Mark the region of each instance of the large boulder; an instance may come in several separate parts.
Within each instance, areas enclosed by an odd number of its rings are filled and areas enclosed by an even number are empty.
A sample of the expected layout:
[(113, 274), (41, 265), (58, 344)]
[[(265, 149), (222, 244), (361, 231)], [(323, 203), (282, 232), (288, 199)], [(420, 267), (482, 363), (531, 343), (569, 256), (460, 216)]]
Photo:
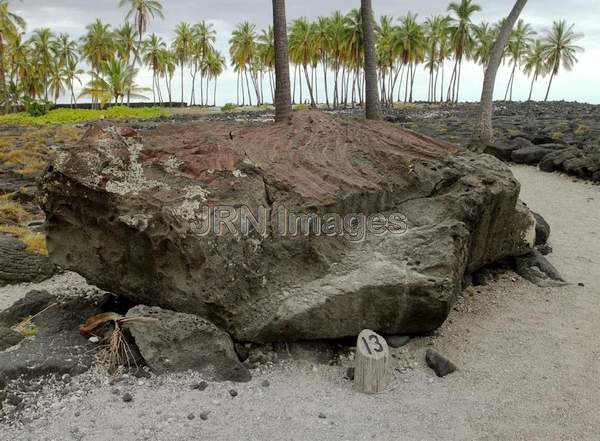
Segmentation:
[[(63, 267), (79, 272), (93, 284), (139, 303), (202, 316), (232, 334), (237, 340), (258, 342), (331, 338), (357, 335), (364, 327), (387, 334), (422, 333), (441, 326), (462, 287), (463, 275), (500, 259), (530, 252), (535, 236), (535, 223), (529, 210), (518, 202), (520, 185), (505, 164), (489, 155), (477, 155), (386, 123), (336, 117), (318, 112), (299, 112), (290, 124), (244, 125), (237, 123), (166, 124), (140, 131), (115, 126), (93, 127), (78, 144), (62, 151), (41, 182), (42, 202), (47, 216), (48, 246), (51, 258)], [(220, 207), (234, 207), (236, 213), (217, 229), (213, 227)], [(240, 211), (258, 216), (257, 227), (244, 234)], [(313, 213), (300, 221), (304, 228), (293, 234), (294, 226), (282, 221), (300, 213)]]

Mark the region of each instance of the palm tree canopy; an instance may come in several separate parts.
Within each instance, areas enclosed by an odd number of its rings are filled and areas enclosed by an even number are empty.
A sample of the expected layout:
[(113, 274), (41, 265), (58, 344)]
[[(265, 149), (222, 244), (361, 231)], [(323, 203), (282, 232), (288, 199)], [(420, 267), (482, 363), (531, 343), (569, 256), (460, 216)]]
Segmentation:
[(583, 52), (583, 48), (574, 44), (583, 35), (574, 32), (574, 25), (568, 26), (565, 20), (555, 21), (544, 42), (544, 55), (552, 72), (556, 75), (562, 67), (569, 71), (578, 60), (575, 55), (579, 52)]
[(461, 3), (451, 2), (447, 9), (451, 14), (451, 19), (453, 23), (451, 28), (452, 36), (452, 45), (455, 57), (460, 60), (464, 55), (468, 56), (473, 44), (473, 37), (472, 32), (474, 26), (472, 22), (472, 15), (477, 12), (481, 11), (481, 7), (477, 4), (473, 3), (473, 0), (461, 0)]
[(140, 35), (141, 36), (147, 31), (149, 20), (156, 17), (164, 18), (161, 2), (157, 0), (120, 0), (119, 7), (123, 7), (129, 5), (129, 10), (126, 16), (126, 20), (128, 20), (132, 17), (134, 17), (134, 21), (135, 27)]

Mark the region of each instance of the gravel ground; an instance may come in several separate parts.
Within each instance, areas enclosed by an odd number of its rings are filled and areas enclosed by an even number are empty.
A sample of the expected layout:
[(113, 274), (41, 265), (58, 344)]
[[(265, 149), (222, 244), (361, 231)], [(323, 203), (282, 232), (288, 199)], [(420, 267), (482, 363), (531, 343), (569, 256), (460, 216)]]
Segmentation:
[[(555, 253), (549, 257), (571, 284), (560, 288), (539, 288), (510, 273), (499, 276), (490, 286), (466, 290), (447, 322), (435, 336), (413, 339), (407, 347), (394, 350), (395, 380), (385, 393), (371, 397), (354, 392), (350, 381), (344, 379), (345, 366), (318, 366), (305, 362), (287, 362), (259, 369), (250, 383), (241, 385), (211, 383), (205, 391), (192, 390), (189, 385), (200, 380), (195, 374), (159, 376), (148, 379), (126, 378), (113, 385), (100, 367), (68, 382), (52, 380), (36, 393), (37, 407), (27, 410), (0, 428), (0, 439), (5, 440), (236, 440), (553, 440), (596, 440), (600, 431), (600, 340), (598, 336), (600, 317), (600, 227), (600, 187), (555, 174), (544, 174), (531, 167), (513, 168), (523, 185), (523, 200), (546, 217), (553, 229), (551, 241)], [(424, 353), (431, 346), (459, 365), (459, 371), (440, 380), (425, 366)], [(133, 401), (123, 402), (125, 392), (131, 395)], [(233, 398), (228, 391), (234, 387), (239, 394)]]

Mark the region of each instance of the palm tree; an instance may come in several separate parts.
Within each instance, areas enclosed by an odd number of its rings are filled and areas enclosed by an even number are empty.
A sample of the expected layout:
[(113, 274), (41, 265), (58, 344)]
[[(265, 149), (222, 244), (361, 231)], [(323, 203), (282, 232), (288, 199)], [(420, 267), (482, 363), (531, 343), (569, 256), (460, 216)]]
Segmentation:
[(544, 52), (545, 48), (541, 40), (536, 40), (530, 47), (524, 59), (524, 70), (527, 75), (532, 75), (532, 80), (528, 100), (531, 101), (534, 84), (540, 75), (544, 76), (547, 70), (547, 67)]
[(204, 105), (204, 99), (203, 76), (206, 69), (206, 63), (209, 56), (215, 49), (214, 45), (216, 41), (216, 32), (212, 24), (203, 21), (193, 26), (192, 30), (194, 43), (193, 48), (193, 65), (194, 65), (192, 77), (192, 103), (195, 103), (195, 81), (196, 73), (200, 71), (200, 82), (201, 88), (200, 92), (201, 98), (201, 105)]
[(120, 0), (119, 7), (122, 7), (128, 4), (130, 8), (126, 16), (126, 20), (129, 20), (133, 16), (134, 26), (138, 36), (138, 41), (137, 50), (133, 62), (133, 67), (137, 63), (140, 50), (142, 45), (143, 37), (148, 27), (150, 19), (157, 17), (164, 18), (162, 10), (162, 6), (159, 0)]
[(425, 26), (426, 66), (429, 71), (429, 78), (428, 101), (437, 101), (437, 84), (439, 71), (443, 66), (443, 62), (446, 57), (448, 44), (447, 43), (448, 37), (449, 17), (445, 16), (434, 16), (436, 17), (426, 19)]
[(104, 105), (114, 99), (115, 104), (122, 102), (124, 97), (129, 95), (136, 98), (147, 99), (142, 93), (148, 89), (138, 87), (133, 80), (137, 73), (135, 69), (121, 61), (114, 58), (102, 62), (99, 76), (89, 82), (83, 90), (80, 96), (92, 96)]
[(544, 40), (544, 56), (550, 71), (550, 79), (545, 98), (547, 102), (552, 82), (554, 77), (558, 74), (561, 67), (569, 72), (578, 60), (575, 55), (578, 52), (582, 52), (583, 48), (573, 43), (583, 36), (574, 32), (574, 25), (567, 26), (566, 20), (554, 21), (552, 28)]
[(409, 12), (401, 20), (401, 24), (398, 30), (397, 36), (400, 45), (402, 49), (401, 54), (401, 61), (406, 67), (405, 96), (404, 100), (412, 102), (413, 98), (413, 88), (417, 64), (424, 59), (424, 53), (426, 49), (426, 42), (424, 29), (417, 21), (417, 15)]
[(175, 57), (180, 67), (181, 79), (181, 106), (184, 106), (184, 65), (188, 62), (191, 55), (193, 40), (193, 36), (192, 27), (187, 22), (180, 22), (175, 29), (175, 38), (172, 44)]
[(365, 75), (366, 101), (366, 118), (372, 120), (377, 120), (381, 119), (381, 114), (379, 106), (378, 80), (377, 71), (377, 56), (375, 46), (375, 36), (373, 26), (373, 14), (371, 0), (361, 0), (361, 9), (364, 40), (364, 57), (365, 61), (364, 65)]
[[(2, 89), (2, 93), (5, 97), (7, 94), (5, 72), (5, 56), (4, 49), (6, 40), (19, 34), (21, 30), (25, 30), (25, 21), (19, 16), (10, 11), (8, 0), (0, 0), (0, 82)], [(5, 112), (10, 111), (10, 104), (8, 99), (5, 99)]]
[(473, 28), (474, 33), (475, 45), (473, 52), (473, 60), (482, 65), (484, 72), (487, 68), (492, 54), (492, 51), (497, 35), (496, 29), (485, 22), (483, 22)]
[(289, 65), (287, 30), (285, 4), (285, 0), (273, 0), (273, 22), (274, 36), (275, 58), (276, 81), (275, 100), (275, 120), (279, 122), (291, 120), (292, 115), (291, 92), (290, 86)]
[[(358, 96), (358, 100), (362, 105), (362, 82), (360, 76), (360, 72), (364, 62), (364, 40), (361, 11), (357, 9), (353, 9), (345, 16), (345, 27), (343, 36), (345, 49), (344, 54), (344, 59), (347, 70), (347, 77), (346, 86), (350, 84), (349, 78), (351, 71), (353, 75), (352, 86), (352, 104), (356, 103), (356, 97)], [(348, 95), (347, 93), (344, 102), (348, 103)]]
[[(216, 108), (217, 82), (218, 77), (222, 75), (226, 67), (226, 61), (224, 56), (220, 52), (216, 51), (212, 51), (209, 55), (207, 59), (206, 66), (206, 73), (208, 79), (213, 79), (214, 83), (213, 100), (213, 104)], [(208, 106), (208, 95), (206, 102)], [(208, 86), (207, 88), (207, 96), (208, 94)]]
[[(252, 96), (250, 90), (250, 81), (248, 75), (248, 70), (252, 74), (252, 70), (257, 52), (255, 25), (248, 22), (243, 22), (236, 27), (233, 32), (230, 41), (230, 56), (234, 67), (238, 74), (238, 90), (241, 78), (241, 84), (242, 96), (244, 96), (244, 78), (246, 83), (246, 88), (248, 95), (250, 105), (252, 105)], [(259, 94), (257, 90), (257, 98)]]
[(30, 40), (32, 47), (32, 51), (35, 61), (38, 65), (39, 71), (44, 80), (45, 95), (45, 99), (48, 100), (48, 84), (49, 76), (53, 67), (52, 62), (53, 57), (52, 50), (54, 34), (52, 32), (49, 28), (35, 29)]
[(516, 67), (521, 63), (524, 56), (527, 52), (535, 34), (530, 25), (525, 23), (523, 20), (519, 20), (510, 37), (507, 49), (508, 53), (512, 59), (513, 67), (504, 98), (506, 100), (507, 96), (509, 97), (509, 101), (512, 101), (512, 96)]
[(493, 103), (493, 96), (496, 77), (498, 69), (502, 61), (506, 46), (509, 40), (511, 32), (515, 24), (528, 0), (517, 0), (510, 13), (502, 25), (492, 51), (486, 72), (484, 78), (478, 118), (478, 123), (476, 126), (472, 146), (475, 149), (481, 151), (487, 147), (494, 139), (494, 135), (492, 123)]
[(173, 52), (167, 48), (162, 48), (159, 54), (159, 72), (160, 76), (165, 78), (165, 82), (167, 90), (169, 103), (171, 106), (172, 100), (172, 82), (177, 66), (177, 61), (174, 52)]
[(293, 21), (290, 29), (289, 42), (289, 48), (290, 58), (292, 62), (302, 67), (309, 92), (311, 103), (311, 108), (316, 106), (313, 84), (309, 75), (308, 68), (315, 56), (315, 27), (305, 18), (303, 17)]
[[(134, 54), (134, 58), (131, 66), (134, 68), (139, 59), (143, 39), (144, 35), (147, 30), (150, 19), (157, 17), (164, 18), (162, 10), (162, 6), (159, 0), (120, 0), (119, 7), (129, 5), (129, 10), (125, 19), (129, 20), (132, 16), (134, 20), (134, 26), (137, 32), (138, 40), (137, 49)], [(128, 95), (128, 104), (131, 98)]]
[(80, 77), (84, 72), (83, 69), (78, 68), (78, 59), (69, 60), (65, 66), (63, 66), (62, 75), (66, 84), (69, 89), (70, 93), (70, 102), (71, 106), (76, 103), (76, 97), (74, 93), (74, 84), (76, 81), (81, 85), (82, 83)]
[[(81, 39), (81, 53), (91, 66), (92, 72), (92, 81), (98, 79), (103, 62), (113, 57), (115, 50), (115, 40), (109, 24), (104, 24), (99, 19), (87, 26), (87, 33)], [(91, 97), (95, 100), (94, 96)]]
[(258, 55), (262, 66), (267, 70), (272, 101), (274, 104), (274, 95), (275, 87), (273, 74), (275, 67), (275, 56), (274, 35), (274, 31), (272, 25), (265, 30), (262, 30), (257, 39), (258, 45)]
[(448, 7), (448, 11), (452, 14), (451, 19), (453, 23), (451, 41), (455, 61), (454, 68), (450, 82), (450, 87), (448, 93), (448, 99), (458, 103), (459, 96), (461, 73), (461, 69), (463, 58), (468, 57), (473, 44), (473, 37), (472, 33), (473, 29), (472, 16), (475, 12), (481, 11), (481, 7), (473, 2), (473, 0), (461, 0), (460, 3), (451, 3)]
[(136, 43), (138, 39), (137, 31), (134, 28), (129, 22), (125, 22), (121, 27), (115, 30), (116, 50), (118, 56), (120, 60), (127, 64), (129, 64), (131, 60), (131, 55), (138, 56)]
[(63, 71), (61, 67), (58, 59), (54, 60), (51, 66), (49, 74), (48, 88), (50, 93), (53, 98), (55, 105), (59, 97), (64, 93), (65, 89), (64, 85), (65, 83), (65, 79), (63, 75)]
[(159, 72), (161, 68), (161, 61), (163, 57), (162, 51), (166, 50), (166, 44), (159, 36), (154, 33), (153, 32), (145, 42), (142, 50), (143, 56), (143, 63), (149, 66), (153, 73), (153, 82), (152, 86), (153, 98), (153, 103), (156, 103), (156, 99), (158, 95), (159, 102), (162, 102), (159, 80)]
[(57, 61), (60, 68), (64, 67), (68, 62), (75, 60), (78, 56), (78, 46), (76, 41), (72, 40), (68, 34), (62, 32), (51, 44), (51, 49), (55, 59)]

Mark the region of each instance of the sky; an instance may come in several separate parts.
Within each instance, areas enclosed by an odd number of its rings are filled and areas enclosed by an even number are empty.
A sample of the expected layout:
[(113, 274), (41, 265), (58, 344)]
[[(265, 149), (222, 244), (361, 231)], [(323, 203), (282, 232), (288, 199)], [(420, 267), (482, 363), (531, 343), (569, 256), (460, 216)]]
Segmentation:
[[(600, 104), (600, 0), (530, 0), (521, 15), (542, 37), (555, 20), (564, 19), (569, 23), (574, 23), (576, 32), (584, 34), (578, 42), (586, 51), (578, 55), (579, 62), (571, 72), (562, 71), (553, 82), (550, 99), (586, 102)], [(228, 40), (236, 24), (246, 20), (256, 24), (258, 30), (264, 28), (272, 22), (271, 0), (162, 0), (165, 18), (151, 21), (149, 31), (156, 33), (169, 43), (173, 39), (173, 28), (181, 21), (193, 23), (205, 20), (213, 24), (217, 34), (216, 46), (224, 54), (228, 54)], [(117, 27), (123, 22), (127, 9), (118, 7), (119, 0), (11, 0), (11, 7), (27, 21), (27, 31), (42, 27), (50, 27), (55, 33), (68, 32), (74, 39), (85, 33), (85, 26), (98, 18)], [(383, 14), (399, 17), (410, 11), (417, 14), (420, 21), (431, 15), (445, 14), (449, 0), (373, 0), (373, 7), (377, 17)], [(361, 5), (359, 0), (287, 0), (287, 21), (304, 16), (310, 19), (330, 14), (337, 10), (344, 12)], [(480, 95), (483, 78), (483, 67), (469, 63), (463, 67), (460, 100), (477, 101)], [(476, 24), (482, 21), (493, 22), (508, 14), (515, 0), (475, 0), (483, 9), (473, 17)], [(219, 80), (217, 100), (218, 105), (236, 101), (236, 76), (230, 68)], [(515, 82), (513, 99), (518, 100), (527, 100), (530, 82), (523, 73), (518, 72)], [(415, 81), (415, 99), (427, 99), (428, 76), (424, 71), (419, 71)], [(498, 76), (495, 95), (497, 99), (503, 98), (510, 73), (510, 66), (502, 66)], [(534, 91), (534, 99), (543, 99), (547, 85), (548, 77), (537, 82)], [(151, 87), (151, 72), (142, 69), (137, 80), (142, 86)], [(191, 83), (189, 74), (185, 74), (184, 85), (188, 102)], [(175, 91), (180, 91), (179, 73), (176, 73), (173, 85)], [(180, 92), (176, 92), (176, 99), (180, 99)], [(449, 62), (447, 76), (451, 75)]]

